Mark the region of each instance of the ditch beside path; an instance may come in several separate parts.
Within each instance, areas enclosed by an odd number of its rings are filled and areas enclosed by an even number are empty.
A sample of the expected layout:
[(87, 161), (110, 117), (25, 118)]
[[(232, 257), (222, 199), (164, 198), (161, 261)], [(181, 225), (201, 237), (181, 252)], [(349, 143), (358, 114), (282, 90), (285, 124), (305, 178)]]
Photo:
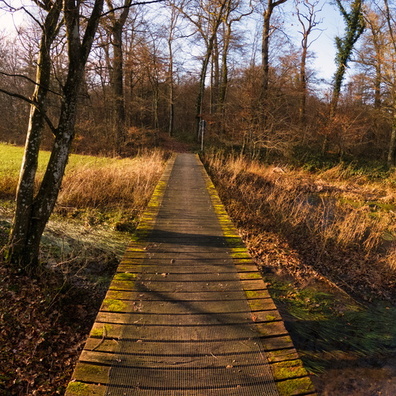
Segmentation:
[(126, 396), (133, 395), (200, 396), (313, 395), (314, 391), (311, 381), (301, 363), (262, 278), (228, 217), (212, 184), (199, 158), (193, 154), (178, 154), (169, 164), (155, 191), (146, 211), (111, 284), (66, 392), (66, 396), (87, 395)]

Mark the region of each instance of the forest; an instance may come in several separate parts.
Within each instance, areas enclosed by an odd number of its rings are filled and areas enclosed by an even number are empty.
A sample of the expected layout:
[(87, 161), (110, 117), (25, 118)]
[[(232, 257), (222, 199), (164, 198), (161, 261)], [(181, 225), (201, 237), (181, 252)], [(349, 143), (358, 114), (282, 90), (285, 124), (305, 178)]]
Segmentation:
[[(208, 142), (240, 150), (254, 157), (294, 158), (315, 153), (331, 154), (339, 158), (371, 159), (388, 166), (394, 163), (395, 55), (395, 11), (388, 2), (336, 1), (333, 6), (339, 13), (340, 35), (334, 38), (336, 72), (331, 82), (320, 80), (314, 67), (311, 46), (325, 31), (329, 22), (323, 14), (323, 1), (249, 1), (157, 1), (139, 4), (115, 0), (105, 2), (85, 65), (78, 100), (73, 150), (86, 153), (109, 152), (120, 154), (144, 144), (144, 136), (161, 132), (194, 138), (199, 120), (206, 120)], [(2, 0), (3, 12), (24, 18), (15, 35), (3, 29), (1, 44), (1, 105), (8, 113), (0, 122), (1, 141), (24, 144), (29, 115), (29, 100), (35, 86), (37, 59), (43, 37), (47, 40), (50, 67), (45, 97), (45, 131), (43, 146), (51, 147), (51, 129), (55, 128), (64, 94), (71, 59), (66, 50), (70, 44), (66, 26), (56, 26), (50, 31), (50, 12), (58, 2), (23, 2), (17, 7)], [(83, 3), (77, 23), (81, 32), (96, 3), (88, 1)]]
[(172, 152), (198, 151), (228, 211), (263, 274), (306, 368), (311, 374), (320, 395), (396, 395), (394, 352), (396, 348), (396, 195), (393, 190), (396, 184), (396, 7), (387, 0), (336, 0), (330, 5), (337, 16), (338, 33), (332, 37), (334, 53), (332, 78), (323, 79), (313, 47), (332, 22), (326, 1), (315, 0), (0, 0), (0, 109), (0, 237), (0, 395), (34, 395), (63, 394), (78, 356), (122, 253)]

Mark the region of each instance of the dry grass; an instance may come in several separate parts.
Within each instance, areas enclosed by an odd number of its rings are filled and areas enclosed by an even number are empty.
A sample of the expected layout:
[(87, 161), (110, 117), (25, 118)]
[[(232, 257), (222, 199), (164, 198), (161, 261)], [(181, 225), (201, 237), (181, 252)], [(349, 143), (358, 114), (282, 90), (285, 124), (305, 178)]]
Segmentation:
[(313, 174), (303, 170), (267, 166), (239, 157), (227, 156), (221, 153), (206, 155), (206, 161), (232, 216), (239, 226), (245, 230), (246, 234), (257, 234), (267, 231), (277, 231), (291, 244), (309, 267), (318, 273), (325, 276), (342, 288), (364, 299), (372, 299), (378, 297), (395, 298), (393, 287), (396, 277), (396, 211), (394, 205), (396, 201), (396, 193), (392, 191), (392, 179), (374, 182), (369, 180), (366, 176), (353, 174), (349, 169), (338, 166), (325, 172)]
[[(42, 239), (40, 271), (36, 279), (28, 278), (3, 265), (0, 256), (0, 395), (48, 395), (63, 394), (71, 376), (74, 367), (115, 270), (130, 238), (130, 233), (116, 231), (133, 231), (140, 213), (145, 207), (163, 170), (166, 157), (163, 151), (151, 151), (129, 159), (107, 158), (73, 155), (70, 159), (55, 212), (48, 224)], [(22, 156), (23, 148), (0, 144), (0, 250), (7, 240), (14, 206), (10, 199), (14, 196)], [(42, 174), (48, 156), (48, 152), (42, 152), (40, 158), (38, 179)]]
[[(122, 159), (116, 158), (97, 157), (81, 155), (71, 155), (57, 203), (56, 213), (74, 217), (80, 216), (82, 212), (93, 212), (88, 215), (92, 222), (101, 222), (99, 211), (119, 218), (129, 212), (129, 217), (136, 217), (145, 206), (163, 169), (167, 154), (160, 150), (147, 151), (143, 151), (135, 157)], [(9, 218), (12, 207), (9, 202), (14, 198), (18, 179), (19, 169), (22, 160), (23, 148), (8, 145), (0, 144), (0, 152), (3, 161), (0, 165), (0, 198), (5, 199), (2, 206), (4, 210), (8, 207), (7, 213)], [(49, 156), (49, 152), (40, 152), (37, 180), (38, 184), (43, 174)], [(94, 219), (98, 214), (98, 218)]]
[(63, 206), (69, 206), (81, 208), (86, 207), (98, 208), (125, 207), (131, 207), (140, 208), (144, 207), (159, 177), (163, 170), (164, 158), (163, 153), (159, 151), (155, 151), (150, 153), (145, 153), (137, 157), (130, 159), (107, 159), (106, 163), (88, 163), (81, 166), (72, 168), (66, 175), (64, 179), (61, 192), (59, 196), (59, 204)]

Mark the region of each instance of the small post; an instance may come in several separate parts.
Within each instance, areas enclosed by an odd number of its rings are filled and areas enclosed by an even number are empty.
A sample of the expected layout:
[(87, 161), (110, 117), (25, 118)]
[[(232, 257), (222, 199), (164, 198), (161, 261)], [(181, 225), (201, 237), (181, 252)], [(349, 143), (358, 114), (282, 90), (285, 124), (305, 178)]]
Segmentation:
[(199, 133), (201, 144), (201, 150), (203, 153), (204, 149), (204, 137), (206, 126), (206, 121), (202, 119), (201, 119), (199, 123)]

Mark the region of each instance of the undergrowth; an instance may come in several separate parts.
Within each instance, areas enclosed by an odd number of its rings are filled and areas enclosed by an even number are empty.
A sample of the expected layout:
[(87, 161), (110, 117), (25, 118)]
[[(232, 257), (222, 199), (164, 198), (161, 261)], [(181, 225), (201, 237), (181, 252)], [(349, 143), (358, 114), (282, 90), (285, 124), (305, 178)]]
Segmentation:
[(362, 176), (351, 176), (338, 166), (323, 172), (313, 174), (300, 170), (261, 165), (260, 163), (248, 161), (241, 157), (226, 157), (220, 154), (206, 156), (208, 165), (219, 185), (230, 210), (241, 226), (252, 227), (256, 225), (259, 229), (278, 231), (296, 248), (310, 267), (356, 297), (369, 301), (379, 298), (395, 300), (396, 294), (393, 286), (396, 280), (396, 213), (395, 208), (396, 196), (392, 188), (391, 179), (378, 183), (371, 182)]
[(396, 219), (395, 209), (396, 195), (393, 191), (395, 174), (391, 173), (385, 178), (374, 178), (364, 172), (355, 172), (341, 164), (314, 172), (294, 166), (266, 165), (237, 156), (215, 152), (205, 154), (204, 160), (228, 212), (239, 229), (240, 233), (267, 280), (269, 288), (295, 344), (307, 368), (318, 376), (315, 383), (320, 394), (355, 395), (395, 394), (391, 383), (385, 393), (377, 393), (385, 389), (383, 378), (391, 372), (385, 368), (396, 350), (396, 291), (394, 287), (396, 280), (395, 251)]

